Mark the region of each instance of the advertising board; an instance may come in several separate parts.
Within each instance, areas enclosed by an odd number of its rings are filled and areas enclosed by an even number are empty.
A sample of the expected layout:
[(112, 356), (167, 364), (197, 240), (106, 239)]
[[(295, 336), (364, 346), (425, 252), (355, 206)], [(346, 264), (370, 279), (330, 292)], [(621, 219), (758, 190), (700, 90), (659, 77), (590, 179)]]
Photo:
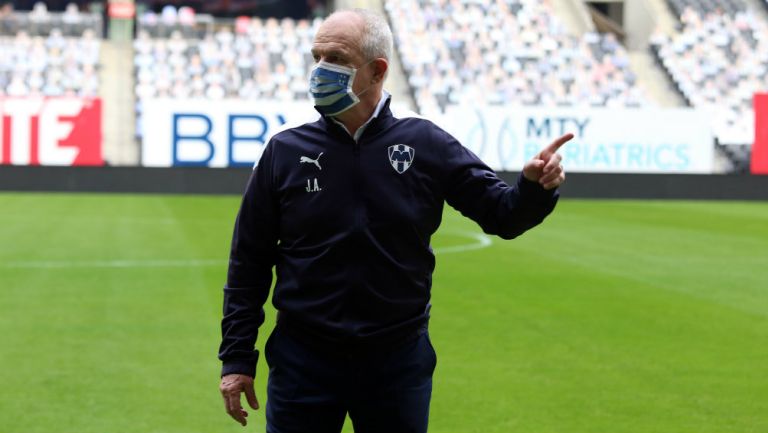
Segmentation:
[(93, 99), (58, 97), (23, 97), (0, 98), (0, 164), (23, 165), (56, 165), (67, 166), (90, 165), (103, 165), (101, 118), (101, 102), (99, 98)]
[[(526, 108), (514, 109), (490, 106), (476, 109), (466, 108), (451, 108), (445, 113), (426, 116), (445, 129), (495, 170), (516, 171), (541, 148), (565, 132), (574, 132), (575, 138), (560, 150), (568, 171), (593, 172), (658, 173), (709, 173), (713, 171), (714, 148), (712, 131), (705, 115), (692, 109), (604, 109)], [(212, 102), (201, 100), (151, 100), (146, 102), (143, 117), (142, 166), (198, 166), (221, 167), (251, 166), (259, 157), (269, 137), (288, 124), (295, 125), (316, 119), (318, 115), (308, 102), (285, 103), (264, 101), (258, 103), (234, 100)]]
[(671, 173), (709, 173), (713, 172), (714, 156), (713, 135), (706, 116), (700, 112), (690, 109), (610, 109), (532, 108), (485, 107), (481, 109), (457, 108), (448, 109), (443, 118), (435, 118), (449, 132), (495, 170), (517, 171), (544, 146), (564, 133), (572, 132), (576, 137), (562, 147), (563, 165), (572, 172)]
[(187, 166), (232, 167), (252, 166), (259, 157), (269, 137), (286, 124), (299, 124), (319, 117), (308, 103), (285, 103), (269, 101), (259, 102), (236, 100), (217, 101), (157, 99), (144, 102), (142, 116), (142, 165), (152, 167)]
[(755, 94), (754, 99), (755, 125), (755, 136), (751, 156), (751, 170), (752, 174), (768, 174), (768, 94)]

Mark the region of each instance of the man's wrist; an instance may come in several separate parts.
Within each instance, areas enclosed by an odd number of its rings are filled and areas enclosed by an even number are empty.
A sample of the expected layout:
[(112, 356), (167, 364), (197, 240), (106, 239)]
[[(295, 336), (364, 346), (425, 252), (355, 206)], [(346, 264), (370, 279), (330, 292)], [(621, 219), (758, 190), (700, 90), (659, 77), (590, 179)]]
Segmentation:
[(252, 377), (255, 377), (258, 352), (255, 352), (256, 356), (251, 360), (228, 360), (222, 362), (221, 376), (232, 374), (240, 374)]

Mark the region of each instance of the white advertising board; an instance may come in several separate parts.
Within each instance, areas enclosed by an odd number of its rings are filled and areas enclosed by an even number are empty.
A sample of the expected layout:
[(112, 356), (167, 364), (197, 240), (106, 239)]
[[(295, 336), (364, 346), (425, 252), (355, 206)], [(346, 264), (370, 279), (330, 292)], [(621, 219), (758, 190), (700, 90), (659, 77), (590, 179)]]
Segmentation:
[(252, 166), (257, 161), (268, 139), (287, 124), (300, 124), (320, 117), (309, 103), (289, 103), (270, 101), (253, 101), (233, 100), (213, 101), (201, 99), (180, 100), (164, 99), (144, 101), (141, 123), (143, 136), (141, 162), (144, 167), (194, 166), (223, 167)]
[[(713, 173), (714, 146), (712, 130), (705, 114), (691, 109), (591, 109), (486, 107), (474, 109), (452, 107), (444, 114), (427, 116), (454, 136), (496, 171), (517, 171), (544, 146), (566, 132), (573, 132), (576, 137), (561, 148), (564, 166), (571, 172), (674, 173)], [(259, 157), (269, 137), (285, 127), (315, 120), (319, 116), (309, 102), (242, 101), (238, 100), (209, 101), (205, 100), (160, 100), (145, 101), (142, 117), (142, 165), (162, 167), (175, 166), (200, 166), (219, 167), (252, 166)]]
[(486, 107), (482, 109), (452, 108), (440, 117), (430, 116), (495, 170), (517, 171), (543, 147), (564, 133), (571, 132), (576, 136), (560, 149), (565, 169), (574, 172), (669, 173), (713, 173), (714, 144), (712, 131), (706, 115), (692, 109), (591, 109)]

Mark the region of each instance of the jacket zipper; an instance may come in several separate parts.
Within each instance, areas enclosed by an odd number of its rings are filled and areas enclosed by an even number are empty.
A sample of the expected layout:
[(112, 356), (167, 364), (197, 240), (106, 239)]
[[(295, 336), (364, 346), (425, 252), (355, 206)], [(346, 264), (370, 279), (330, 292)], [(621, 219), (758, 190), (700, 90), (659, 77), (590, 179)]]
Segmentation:
[(354, 196), (355, 230), (363, 230), (363, 204), (362, 191), (361, 156), (360, 143), (353, 140), (353, 180)]

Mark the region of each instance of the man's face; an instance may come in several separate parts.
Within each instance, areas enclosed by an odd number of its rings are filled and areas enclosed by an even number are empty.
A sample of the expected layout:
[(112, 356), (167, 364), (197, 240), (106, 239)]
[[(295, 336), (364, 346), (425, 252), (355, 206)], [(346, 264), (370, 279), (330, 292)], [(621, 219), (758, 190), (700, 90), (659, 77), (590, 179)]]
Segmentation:
[(320, 27), (313, 42), (312, 53), (315, 62), (323, 61), (334, 64), (351, 67), (358, 69), (353, 86), (353, 93), (358, 94), (371, 85), (373, 72), (372, 64), (364, 65), (370, 60), (363, 57), (361, 46), (363, 27), (362, 19), (354, 13), (339, 13), (328, 18)]

